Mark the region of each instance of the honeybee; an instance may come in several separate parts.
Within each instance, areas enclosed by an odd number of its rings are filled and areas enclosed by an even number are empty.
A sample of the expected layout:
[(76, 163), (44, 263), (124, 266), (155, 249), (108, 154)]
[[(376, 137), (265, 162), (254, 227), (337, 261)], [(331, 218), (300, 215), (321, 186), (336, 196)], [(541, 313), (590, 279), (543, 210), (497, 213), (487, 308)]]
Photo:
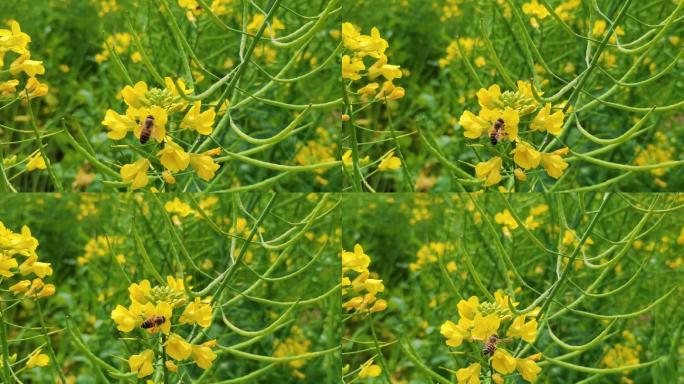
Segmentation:
[(150, 318), (149, 318), (143, 322), (140, 326), (143, 329), (147, 329), (162, 325), (166, 322), (166, 320), (165, 316), (154, 316)]
[(141, 144), (145, 144), (149, 139), (151, 137), (154, 126), (155, 119), (153, 115), (148, 115), (146, 119), (143, 121), (142, 125), (142, 129), (140, 135), (140, 142)]
[(506, 136), (503, 130), (505, 126), (505, 123), (503, 119), (499, 118), (494, 124), (490, 133), (490, 142), (492, 145), (496, 145), (501, 139), (502, 136)]
[(511, 340), (509, 339), (507, 340), (499, 338), (497, 335), (493, 335), (488, 338), (488, 341), (484, 343), (482, 351), (484, 355), (491, 356), (493, 355), (496, 350), (497, 346), (497, 344), (501, 343), (505, 343)]

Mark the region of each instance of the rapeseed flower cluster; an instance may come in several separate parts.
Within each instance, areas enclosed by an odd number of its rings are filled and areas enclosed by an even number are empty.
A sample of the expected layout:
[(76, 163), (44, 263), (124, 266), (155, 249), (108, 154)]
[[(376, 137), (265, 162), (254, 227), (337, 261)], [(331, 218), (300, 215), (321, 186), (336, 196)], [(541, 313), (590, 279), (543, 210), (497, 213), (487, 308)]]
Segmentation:
[[(198, 17), (206, 12), (197, 0), (178, 0), (178, 6), (186, 10), (186, 16), (189, 21), (193, 23), (196, 23)], [(209, 3), (211, 12), (218, 17), (232, 13), (232, 6), (234, 2), (233, 0), (214, 0)]]
[[(456, 248), (454, 243), (448, 242), (431, 242), (422, 245), (416, 254), (416, 261), (410, 263), (408, 268), (412, 271), (416, 271), (422, 268), (428, 264), (437, 263), (439, 259), (447, 255)], [(451, 273), (457, 269), (455, 262), (450, 262), (447, 264), (447, 268)]]
[[(77, 258), (78, 265), (85, 265), (97, 259), (107, 259), (112, 256), (112, 253), (116, 247), (124, 243), (126, 239), (122, 236), (99, 235), (99, 236), (89, 239), (84, 248), (84, 255)], [(113, 255), (120, 264), (125, 263), (125, 256), (120, 253)]]
[(133, 36), (129, 33), (116, 33), (107, 37), (105, 42), (102, 45), (102, 51), (95, 56), (95, 61), (98, 63), (102, 63), (110, 59), (110, 49), (120, 56), (126, 53), (130, 53), (130, 58), (132, 62), (137, 63), (142, 60), (142, 55), (137, 51), (128, 52)]
[[(517, 307), (518, 302), (513, 302), (501, 289), (494, 293), (494, 302), (480, 302), (478, 297), (472, 296), (466, 300), (461, 300), (457, 305), (459, 320), (455, 323), (448, 320), (441, 325), (440, 332), (446, 339), (446, 344), (451, 347), (459, 347), (465, 342), (479, 344), (481, 352), (476, 361), (465, 368), (459, 369), (456, 373), (457, 383), (462, 384), (479, 384), (482, 379), (496, 383), (503, 383), (505, 376), (511, 374), (517, 370), (523, 379), (529, 382), (536, 382), (541, 369), (536, 363), (541, 357), (541, 352), (521, 359), (515, 356), (503, 346), (511, 339), (518, 339), (531, 344), (536, 340), (538, 331), (538, 324), (535, 318), (539, 313), (540, 307), (524, 315), (515, 315), (509, 306), (509, 300), (513, 308)], [(494, 369), (483, 369), (482, 366), (490, 366)]]
[[(640, 360), (639, 356), (643, 348), (637, 341), (635, 336), (632, 332), (625, 330), (621, 333), (624, 340), (624, 343), (617, 343), (611, 346), (604, 347), (605, 354), (601, 362), (601, 365), (607, 368), (616, 368), (639, 364)], [(635, 382), (627, 377), (630, 371), (624, 371), (622, 378), (622, 382), (628, 384), (632, 384)]]
[[(9, 20), (6, 24), (8, 29), (0, 28), (0, 104), (5, 101), (9, 102), (20, 97), (23, 102), (38, 97), (46, 96), (49, 89), (48, 85), (40, 82), (37, 77), (45, 74), (44, 62), (31, 59), (32, 54), (29, 48), (31, 37), (21, 30), (20, 24), (15, 20)], [(26, 171), (43, 170), (47, 168), (46, 162), (38, 149), (26, 157)], [(14, 155), (3, 160), (3, 167), (8, 168), (15, 165), (18, 157)], [(10, 65), (5, 68), (6, 61)], [(20, 76), (23, 72), (27, 77)]]
[[(654, 164), (671, 161), (675, 159), (677, 150), (670, 139), (662, 132), (659, 131), (654, 134), (655, 142), (656, 143), (648, 144), (645, 147), (641, 146), (637, 147), (636, 152), (636, 157), (633, 162), (637, 165), (642, 166)], [(670, 168), (664, 167), (651, 169), (649, 172), (654, 178), (654, 182), (659, 188), (667, 188), (667, 184), (664, 180), (660, 179), (669, 172)]]
[(384, 286), (382, 280), (371, 278), (371, 273), (368, 268), (372, 259), (364, 252), (361, 244), (355, 244), (353, 253), (342, 250), (342, 296), (352, 296), (342, 305), (345, 310), (360, 313), (371, 313), (383, 311), (387, 308), (387, 302), (383, 299), (377, 299), (377, 294), (384, 291)]
[[(174, 175), (191, 167), (200, 179), (207, 181), (211, 180), (220, 166), (211, 158), (221, 152), (218, 148), (199, 153), (187, 153), (180, 137), (182, 132), (189, 132), (208, 137), (212, 133), (216, 113), (213, 108), (203, 111), (201, 102), (188, 103), (180, 95), (176, 83), (183, 93), (190, 93), (181, 79), (175, 82), (168, 76), (165, 80), (166, 88), (149, 88), (145, 82), (138, 82), (133, 86), (127, 85), (120, 92), (128, 108), (123, 115), (111, 109), (107, 110), (102, 124), (108, 128), (108, 138), (116, 141), (125, 139), (130, 131), (139, 140), (144, 127), (151, 125), (149, 145), (130, 144), (138, 153), (150, 145), (156, 147), (159, 143), (164, 145), (157, 153), (145, 154), (142, 158), (130, 164), (123, 165), (120, 171), (123, 182), (129, 183), (132, 190), (145, 187), (149, 182), (148, 171), (155, 168), (154, 163), (159, 163), (164, 170), (159, 169), (154, 173), (164, 184), (176, 184), (176, 179)], [(184, 113), (183, 118), (172, 118), (179, 113)]]
[(119, 4), (118, 6), (117, 0), (90, 0), (90, 2), (98, 8), (98, 16), (103, 17), (108, 14), (119, 11), (120, 9)]
[[(208, 300), (197, 297), (192, 301), (188, 303), (183, 280), (168, 276), (165, 285), (152, 286), (148, 280), (143, 280), (138, 283), (133, 283), (128, 287), (130, 303), (128, 307), (117, 305), (111, 312), (111, 318), (116, 324), (119, 331), (129, 333), (137, 330), (142, 340), (158, 335), (164, 351), (163, 355), (159, 355), (160, 350), (146, 349), (139, 353), (131, 355), (128, 360), (131, 372), (137, 373), (137, 378), (143, 378), (152, 374), (155, 370), (155, 366), (175, 373), (178, 369), (177, 363), (191, 358), (197, 366), (203, 369), (209, 369), (217, 356), (212, 349), (216, 344), (216, 340), (212, 339), (201, 344), (192, 344), (179, 334), (180, 325), (197, 326), (206, 329), (212, 325), (213, 309)], [(173, 311), (184, 307), (179, 317)], [(145, 322), (152, 326), (142, 327)], [(169, 356), (171, 360), (162, 360)]]
[(54, 273), (50, 263), (40, 262), (36, 251), (39, 244), (37, 239), (33, 237), (30, 230), (27, 226), (23, 226), (20, 233), (16, 233), (6, 227), (0, 221), (0, 274), (3, 282), (17, 275), (24, 276), (34, 275), (33, 280), (25, 279), (20, 281), (10, 286), (8, 290), (16, 296), (36, 300), (45, 297), (54, 295), (56, 289), (53, 284), (45, 284), (43, 280), (46, 276), (50, 276)]
[[(405, 89), (394, 85), (394, 80), (402, 78), (403, 72), (398, 65), (389, 64), (389, 60), (385, 53), (389, 46), (388, 42), (382, 38), (378, 29), (373, 27), (370, 35), (363, 35), (357, 27), (345, 21), (342, 25), (342, 36), (344, 46), (352, 55), (345, 54), (342, 58), (342, 77), (353, 82), (359, 81), (366, 76), (370, 82), (355, 92), (364, 99), (371, 97), (375, 100), (395, 100), (404, 97)], [(375, 59), (374, 63), (368, 67), (364, 60), (368, 57)], [(382, 86), (376, 79), (384, 79)]]
[[(285, 357), (299, 355), (308, 353), (311, 345), (311, 341), (305, 337), (304, 332), (301, 328), (295, 325), (290, 330), (291, 334), (292, 335), (283, 340), (276, 340), (274, 343), (274, 348), (273, 357)], [(289, 361), (288, 365), (294, 369), (292, 375), (301, 380), (307, 376), (302, 372), (298, 370), (306, 364), (306, 360), (302, 359)]]
[[(31, 231), (27, 226), (23, 226), (20, 233), (13, 232), (0, 221), (0, 283), (13, 282), (16, 275), (27, 277), (33, 274), (33, 279), (23, 279), (10, 286), (7, 290), (16, 297), (17, 301), (24, 299), (38, 300), (55, 294), (56, 289), (53, 284), (45, 284), (44, 278), (53, 274), (51, 264), (39, 261), (36, 251), (39, 244), (38, 240), (32, 236)], [(50, 359), (47, 354), (42, 353), (42, 346), (33, 351), (27, 356), (25, 366), (27, 370), (36, 367), (43, 367), (49, 365)], [(17, 353), (9, 356), (9, 361), (14, 364), (17, 360)], [(13, 300), (2, 300), (7, 303)], [(23, 344), (27, 341), (23, 341), (19, 344)]]
[[(32, 53), (29, 48), (31, 37), (21, 30), (20, 24), (15, 20), (9, 20), (6, 24), (8, 29), (0, 28), (0, 101), (10, 99), (17, 97), (25, 97), (27, 91), (29, 99), (45, 96), (48, 92), (48, 85), (41, 83), (36, 77), (45, 74), (45, 69), (42, 61), (31, 60)], [(19, 75), (23, 72), (27, 77), (25, 83)], [(24, 83), (23, 87), (17, 95), (17, 88), (22, 83)], [(5, 68), (6, 60), (9, 64), (9, 68)], [(11, 62), (6, 59), (13, 59)]]
[[(314, 140), (310, 140), (305, 143), (297, 143), (295, 158), (296, 163), (303, 166), (308, 165), (332, 162), (336, 160), (335, 156), (337, 151), (337, 138), (328, 131), (321, 127), (315, 130), (316, 136)], [(323, 176), (330, 168), (318, 168), (314, 170), (315, 175), (314, 178), (317, 183), (324, 186), (330, 182)]]
[[(446, 49), (446, 56), (439, 59), (438, 63), (441, 68), (447, 67), (457, 59), (461, 58), (461, 52), (466, 55), (470, 56), (477, 47), (481, 47), (485, 44), (481, 39), (466, 37), (461, 37), (450, 42)], [(481, 67), (485, 65), (486, 61), (482, 55), (478, 55), (474, 62), (477, 67)]]
[[(537, 219), (546, 213), (549, 209), (548, 205), (544, 204), (540, 204), (531, 208), (530, 209), (527, 217), (523, 221), (521, 217), (522, 225), (527, 229), (531, 231), (535, 230), (541, 226), (541, 222)], [(520, 226), (508, 209), (504, 209), (503, 211), (495, 214), (495, 223), (502, 225), (502, 232), (507, 237), (511, 237), (513, 231), (520, 227)]]
[[(550, 103), (541, 105), (534, 99), (532, 85), (525, 81), (517, 81), (517, 90), (502, 92), (499, 86), (495, 84), (486, 89), (482, 88), (477, 93), (480, 110), (477, 115), (468, 110), (464, 111), (459, 120), (459, 124), (463, 127), (466, 139), (481, 140), (484, 135), (487, 139), (485, 144), (493, 155), (490, 159), (479, 163), (475, 167), (476, 177), (484, 181), (486, 187), (499, 184), (503, 180), (502, 169), (508, 177), (523, 181), (527, 180), (527, 173), (541, 165), (550, 177), (558, 179), (569, 165), (562, 159), (568, 152), (568, 148), (563, 148), (550, 152), (541, 152), (538, 148), (545, 143), (544, 134), (556, 136), (561, 133), (564, 121), (564, 114), (562, 110), (554, 110)], [(530, 140), (538, 140), (538, 146), (531, 144)], [(527, 125), (528, 130), (520, 130), (523, 124)]]

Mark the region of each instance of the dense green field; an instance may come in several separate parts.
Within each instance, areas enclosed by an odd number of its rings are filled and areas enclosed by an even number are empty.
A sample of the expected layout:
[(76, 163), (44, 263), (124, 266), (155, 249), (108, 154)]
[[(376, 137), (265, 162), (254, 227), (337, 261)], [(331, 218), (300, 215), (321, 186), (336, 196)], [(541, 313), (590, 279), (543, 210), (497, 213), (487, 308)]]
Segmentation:
[[(354, 276), (353, 266), (367, 254), (371, 279), (381, 279), (383, 287), (375, 295), (388, 303), (386, 310), (370, 313), (357, 311), (353, 298), (359, 295), (356, 280), (343, 296), (343, 305), (348, 311), (343, 339), (343, 362), (347, 367), (345, 382), (357, 382), (359, 375), (370, 377), (361, 382), (378, 383), (567, 383), (675, 383), (684, 380), (682, 366), (684, 315), (681, 305), (684, 258), (679, 250), (684, 242), (681, 197), (662, 195), (557, 195), (492, 193), (480, 195), (422, 195), (368, 196), (345, 201), (344, 210), (356, 213), (343, 220), (343, 245), (350, 253), (343, 257), (343, 270)], [(496, 335), (494, 357), (482, 351), (492, 335)], [(371, 359), (373, 368), (358, 370)]]
[[(0, 198), (0, 288), (2, 303), (0, 322), (2, 383), (96, 383), (119, 382), (170, 383), (337, 382), (341, 368), (339, 354), (340, 320), (339, 277), (339, 233), (335, 224), (337, 200), (329, 196), (304, 196), (233, 195), (222, 199), (210, 196), (102, 195), (26, 195)], [(144, 322), (164, 315), (162, 324), (143, 330)]]
[(684, 285), (684, 157), (684, 0), (0, 0), (0, 383), (90, 384), (95, 383), (343, 383), (452, 384), (593, 383), (652, 384), (684, 382), (684, 313), (681, 308)]
[[(683, 187), (681, 148), (684, 135), (684, 89), (682, 48), (684, 2), (677, 0), (664, 1), (582, 0), (355, 0), (345, 3), (343, 21), (351, 24), (343, 34), (348, 61), (342, 65), (346, 93), (352, 101), (350, 119), (343, 129), (343, 149), (354, 152), (348, 163), (359, 164), (356, 176), (349, 171), (349, 188), (356, 190), (397, 191), (457, 191), (489, 188), (520, 192), (575, 189), (637, 191), (681, 191)], [(386, 156), (397, 158), (388, 169), (378, 169), (370, 164)], [(388, 81), (401, 90), (384, 96), (370, 88), (386, 86)], [(496, 132), (497, 145), (490, 144), (492, 132)], [(503, 123), (503, 129), (493, 129), (499, 118)]]
[[(338, 151), (340, 95), (340, 0), (301, 1), (173, 0), (35, 0), (0, 2), (0, 31), (1, 41), (0, 77), (0, 190), (37, 191), (119, 191), (142, 188), (163, 191), (218, 191), (251, 189), (260, 187), (304, 192), (342, 189)], [(154, 118), (150, 140), (143, 144), (139, 138), (149, 115)], [(32, 101), (27, 104), (25, 87)], [(4, 25), (14, 19), (14, 27)]]

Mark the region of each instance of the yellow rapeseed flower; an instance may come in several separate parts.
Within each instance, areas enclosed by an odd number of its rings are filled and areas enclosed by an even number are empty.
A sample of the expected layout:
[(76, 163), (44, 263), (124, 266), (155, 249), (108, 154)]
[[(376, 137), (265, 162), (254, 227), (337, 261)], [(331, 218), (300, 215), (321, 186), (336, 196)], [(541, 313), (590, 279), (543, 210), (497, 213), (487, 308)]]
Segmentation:
[(192, 345), (180, 336), (174, 333), (171, 333), (165, 344), (165, 350), (167, 354), (172, 358), (178, 361), (184, 360), (190, 357), (192, 352)]
[(516, 359), (508, 352), (500, 348), (497, 348), (494, 353), (492, 357), (492, 367), (498, 372), (505, 375), (511, 373), (515, 370), (516, 366)]
[(128, 360), (131, 372), (137, 373), (137, 377), (140, 378), (146, 377), (154, 372), (153, 363), (154, 353), (151, 349), (147, 349), (139, 354), (131, 355)]
[(179, 126), (184, 129), (193, 130), (202, 135), (210, 135), (213, 129), (212, 127), (216, 114), (213, 108), (205, 111), (201, 112), (201, 101), (196, 101), (186, 114)]
[(540, 164), (542, 157), (541, 153), (536, 150), (529, 144), (521, 140), (516, 143), (516, 148), (512, 152), (515, 163), (525, 170), (536, 168)]
[(481, 369), (481, 365), (478, 363), (474, 363), (467, 367), (457, 370), (456, 375), (457, 380), (458, 384), (480, 384), (480, 377), (479, 379)]
[(156, 154), (160, 157), (160, 161), (165, 168), (172, 172), (177, 172), (185, 170), (190, 165), (190, 157), (181, 146), (177, 144), (169, 137), (166, 141), (163, 149)]
[(497, 156), (485, 162), (481, 162), (476, 165), (475, 170), (476, 176), (477, 178), (485, 181), (484, 185), (487, 187), (493, 185), (498, 184), (502, 179), (500, 172), (502, 165), (502, 158)]
[(199, 297), (196, 297), (194, 302), (190, 303), (185, 309), (179, 320), (180, 324), (196, 324), (203, 328), (206, 328), (210, 326), (212, 321), (212, 308), (210, 304), (202, 303)]
[(123, 182), (128, 182), (132, 181), (130, 186), (132, 191), (144, 187), (148, 184), (148, 179), (147, 172), (150, 166), (149, 160), (142, 158), (134, 163), (125, 165), (121, 168), (120, 172)]

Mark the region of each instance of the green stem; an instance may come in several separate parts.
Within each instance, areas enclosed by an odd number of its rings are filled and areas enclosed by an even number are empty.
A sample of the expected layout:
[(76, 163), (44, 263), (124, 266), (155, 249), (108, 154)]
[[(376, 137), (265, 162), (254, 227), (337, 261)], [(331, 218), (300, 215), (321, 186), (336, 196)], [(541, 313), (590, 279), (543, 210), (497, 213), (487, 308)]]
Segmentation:
[(53, 362), (53, 366), (59, 376), (62, 383), (68, 383), (63, 373), (54, 350), (51, 339), (47, 331), (44, 320), (42, 309), (38, 298), (35, 302), (38, 310), (39, 320), (40, 320), (41, 328), (43, 334), (47, 345), (47, 349), (50, 356)]

